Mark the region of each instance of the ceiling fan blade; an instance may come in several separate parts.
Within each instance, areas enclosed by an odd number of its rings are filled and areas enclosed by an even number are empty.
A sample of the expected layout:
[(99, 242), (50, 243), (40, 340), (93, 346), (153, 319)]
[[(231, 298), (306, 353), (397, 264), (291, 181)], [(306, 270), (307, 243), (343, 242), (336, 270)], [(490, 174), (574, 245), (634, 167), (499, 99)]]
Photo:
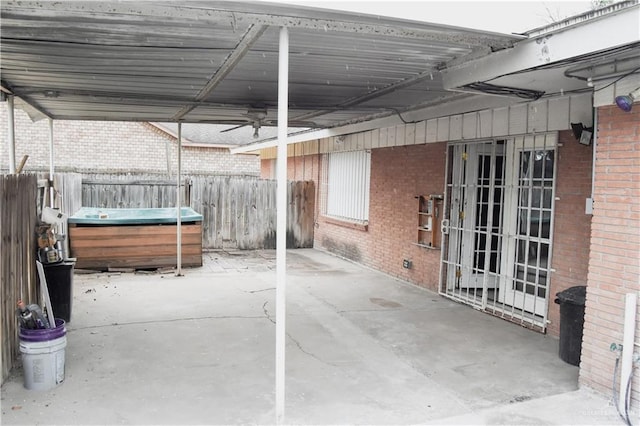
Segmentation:
[[(307, 121), (291, 120), (287, 123), (289, 127), (300, 127), (315, 128), (319, 127), (316, 123), (312, 121)], [(277, 120), (270, 120), (266, 121), (263, 121), (263, 124), (273, 127), (277, 126)]]
[(220, 131), (220, 133), (223, 133), (239, 129), (240, 128), (247, 126), (252, 123), (247, 123), (243, 124), (230, 128)]

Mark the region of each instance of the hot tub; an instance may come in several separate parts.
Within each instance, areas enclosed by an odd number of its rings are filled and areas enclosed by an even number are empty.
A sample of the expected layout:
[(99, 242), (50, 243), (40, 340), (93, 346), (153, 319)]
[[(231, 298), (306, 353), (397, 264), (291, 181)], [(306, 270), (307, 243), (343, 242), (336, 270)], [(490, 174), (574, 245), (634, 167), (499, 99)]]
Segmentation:
[[(71, 255), (76, 258), (76, 268), (107, 270), (115, 268), (131, 268), (140, 269), (170, 267), (175, 267), (177, 263), (177, 238), (176, 234), (177, 212), (175, 208), (117, 209), (91, 208), (83, 207), (68, 219), (69, 227), (69, 240)], [(187, 207), (182, 207), (181, 212), (181, 223), (182, 243), (181, 254), (183, 266), (202, 266), (202, 215)]]

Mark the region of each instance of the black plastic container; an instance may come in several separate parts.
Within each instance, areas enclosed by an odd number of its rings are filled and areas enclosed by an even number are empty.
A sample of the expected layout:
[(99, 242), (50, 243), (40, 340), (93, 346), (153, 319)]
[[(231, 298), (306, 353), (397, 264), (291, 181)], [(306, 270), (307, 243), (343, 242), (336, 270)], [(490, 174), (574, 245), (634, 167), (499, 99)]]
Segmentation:
[(66, 322), (71, 322), (73, 291), (73, 273), (75, 262), (68, 261), (64, 261), (59, 263), (43, 265), (51, 302), (55, 317), (62, 319)]
[(559, 348), (559, 355), (562, 360), (572, 365), (579, 366), (580, 360), (583, 334), (586, 292), (586, 286), (574, 286), (556, 294), (555, 303), (560, 304), (560, 325)]

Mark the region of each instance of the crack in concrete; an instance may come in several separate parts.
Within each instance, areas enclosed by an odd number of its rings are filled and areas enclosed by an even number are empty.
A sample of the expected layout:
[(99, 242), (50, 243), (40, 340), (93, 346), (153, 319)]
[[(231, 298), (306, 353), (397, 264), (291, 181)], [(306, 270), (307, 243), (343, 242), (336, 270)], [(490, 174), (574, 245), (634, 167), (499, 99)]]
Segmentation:
[(266, 306), (268, 303), (268, 301), (265, 301), (262, 307), (265, 317), (275, 325), (276, 323), (274, 319), (270, 316)]
[[(332, 366), (337, 366), (324, 360), (320, 358), (316, 355), (304, 349), (299, 341), (293, 337), (290, 333), (286, 332), (286, 336), (296, 345), (301, 352), (315, 359), (324, 364)], [(269, 302), (265, 301), (262, 307), (266, 318), (270, 321), (275, 325), (276, 323), (274, 319), (270, 315), (266, 307)]]
[(179, 318), (163, 320), (134, 321), (128, 322), (115, 322), (108, 324), (81, 327), (75, 328), (70, 327), (67, 331), (71, 332), (75, 331), (86, 330), (118, 326), (139, 325), (159, 323), (166, 323), (186, 321), (209, 319), (262, 319), (262, 316), (236, 316), (230, 315), (228, 316), (211, 316), (201, 317)]

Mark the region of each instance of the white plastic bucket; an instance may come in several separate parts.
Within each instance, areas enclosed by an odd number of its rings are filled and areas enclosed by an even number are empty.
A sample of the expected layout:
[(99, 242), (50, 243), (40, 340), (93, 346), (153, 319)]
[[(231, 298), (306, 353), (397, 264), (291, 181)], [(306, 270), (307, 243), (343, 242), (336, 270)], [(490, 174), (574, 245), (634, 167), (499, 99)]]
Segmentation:
[(20, 351), (22, 355), (22, 359), (24, 374), (24, 385), (26, 389), (43, 391), (52, 389), (63, 382), (65, 377), (65, 361), (66, 335), (52, 340), (37, 342), (20, 340)]

